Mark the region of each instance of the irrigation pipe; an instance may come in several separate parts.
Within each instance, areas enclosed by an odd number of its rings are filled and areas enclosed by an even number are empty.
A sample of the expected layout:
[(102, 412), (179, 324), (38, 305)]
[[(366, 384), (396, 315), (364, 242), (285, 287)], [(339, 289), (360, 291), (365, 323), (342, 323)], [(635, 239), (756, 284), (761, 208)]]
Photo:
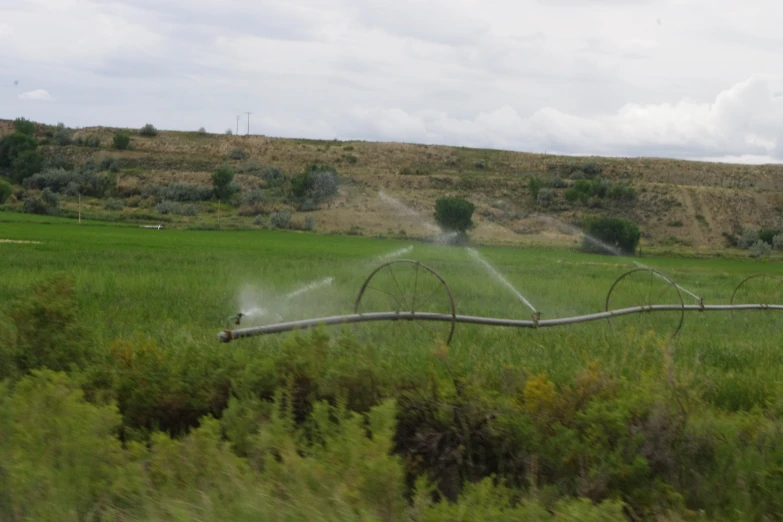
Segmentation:
[(587, 322), (640, 313), (672, 311), (696, 311), (700, 312), (746, 310), (776, 310), (783, 311), (783, 305), (773, 304), (738, 304), (734, 305), (651, 305), (631, 307), (591, 314), (560, 318), (540, 320), (518, 320), (475, 316), (412, 312), (378, 312), (359, 314), (350, 314), (294, 321), (269, 325), (222, 331), (217, 336), (219, 341), (226, 343), (236, 339), (255, 336), (287, 332), (315, 327), (319, 325), (327, 326), (356, 323), (386, 321), (425, 321), (450, 322), (494, 326), (502, 326), (524, 328), (552, 327)]

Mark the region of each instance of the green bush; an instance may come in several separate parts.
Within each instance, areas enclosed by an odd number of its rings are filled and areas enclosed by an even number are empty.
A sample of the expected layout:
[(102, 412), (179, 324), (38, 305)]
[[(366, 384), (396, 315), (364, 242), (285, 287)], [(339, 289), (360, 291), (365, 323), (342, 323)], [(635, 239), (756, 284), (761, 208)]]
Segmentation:
[(339, 185), (337, 172), (333, 168), (312, 165), (303, 172), (291, 178), (291, 191), (294, 197), (298, 199), (300, 204), (309, 198), (317, 205), (333, 198), (338, 192)]
[(84, 145), (87, 147), (92, 148), (100, 148), (101, 142), (101, 138), (97, 135), (91, 134), (93, 135), (88, 135), (84, 141)]
[(228, 156), (230, 159), (237, 160), (241, 160), (246, 159), (250, 156), (241, 148), (235, 148), (230, 151), (229, 150)]
[(475, 209), (474, 204), (462, 198), (456, 197), (443, 197), (436, 200), (435, 211), (435, 220), (444, 230), (461, 232), (464, 233), (473, 226), (472, 219), (472, 215)]
[(29, 136), (35, 136), (37, 128), (35, 123), (24, 118), (22, 117), (14, 119), (14, 125), (15, 131)]
[(29, 177), (42, 171), (44, 167), (45, 159), (44, 155), (39, 150), (25, 150), (16, 156), (12, 162), (12, 172), (13, 178), (16, 182), (21, 183)]
[(139, 135), (147, 137), (153, 137), (157, 136), (158, 132), (156, 128), (151, 124), (147, 122), (139, 131)]
[(541, 188), (538, 192), (537, 201), (538, 205), (544, 208), (548, 208), (555, 199), (555, 193), (553, 189), (547, 188)]
[(314, 218), (314, 217), (310, 215), (305, 217), (304, 224), (303, 226), (305, 231), (313, 231), (315, 227)]
[(590, 239), (591, 237), (613, 248), (617, 248), (626, 254), (633, 254), (635, 251), (641, 237), (641, 232), (636, 224), (623, 218), (602, 217), (584, 220), (583, 227), (588, 236), (583, 243), (582, 249), (590, 252), (607, 253), (605, 248)]
[(118, 159), (114, 157), (109, 156), (102, 158), (102, 159), (99, 165), (99, 170), (104, 171), (108, 171), (116, 173), (120, 171), (120, 163)]
[(159, 201), (195, 202), (211, 200), (214, 192), (209, 188), (193, 184), (175, 183), (163, 186), (155, 185), (149, 185), (145, 187), (141, 195), (145, 198), (154, 197)]
[(539, 191), (544, 187), (544, 182), (539, 178), (535, 176), (530, 176), (528, 182), (528, 189), (533, 200), (536, 201), (538, 198)]
[(759, 239), (758, 232), (752, 229), (744, 229), (741, 234), (737, 241), (737, 247), (743, 249), (748, 249), (755, 245)]
[(0, 179), (0, 204), (5, 204), (13, 193), (13, 186), (6, 181)]
[(260, 172), (260, 176), (266, 183), (267, 187), (277, 187), (283, 185), (287, 180), (287, 176), (280, 168), (276, 167), (264, 167)]
[(113, 139), (113, 145), (115, 149), (120, 150), (125, 150), (129, 148), (130, 142), (130, 134), (126, 131), (119, 131), (114, 134)]
[(33, 137), (19, 132), (15, 132), (0, 139), (0, 167), (12, 167), (13, 162), (18, 156), (27, 151), (34, 151), (38, 146), (38, 141)]
[(156, 211), (161, 214), (174, 214), (184, 216), (195, 216), (198, 214), (198, 210), (195, 205), (189, 204), (184, 204), (173, 201), (162, 201), (156, 205)]
[(69, 146), (72, 142), (72, 137), (73, 131), (69, 129), (62, 123), (58, 123), (53, 133), (51, 141), (52, 144), (58, 146)]
[(213, 190), (216, 197), (221, 200), (226, 200), (232, 197), (237, 191), (236, 186), (232, 184), (234, 180), (234, 171), (230, 166), (222, 165), (214, 171), (211, 178), (212, 180)]
[(289, 211), (284, 210), (280, 211), (274, 212), (270, 215), (270, 223), (276, 228), (285, 229), (289, 228), (290, 224), (291, 214)]
[(119, 199), (112, 198), (108, 198), (103, 202), (104, 209), (114, 211), (119, 211), (123, 210), (125, 206), (123, 200)]
[(763, 228), (759, 230), (758, 235), (758, 239), (772, 246), (773, 244), (774, 237), (780, 234), (781, 230), (767, 227), (768, 228)]

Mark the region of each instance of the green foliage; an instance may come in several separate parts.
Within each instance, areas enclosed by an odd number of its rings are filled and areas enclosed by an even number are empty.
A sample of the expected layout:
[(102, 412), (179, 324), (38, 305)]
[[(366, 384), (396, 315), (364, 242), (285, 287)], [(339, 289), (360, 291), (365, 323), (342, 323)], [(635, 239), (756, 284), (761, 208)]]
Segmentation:
[(338, 192), (339, 183), (337, 173), (333, 168), (315, 165), (311, 165), (303, 172), (291, 178), (291, 192), (301, 203), (309, 199), (316, 205), (320, 204), (333, 198)]
[(228, 154), (228, 158), (235, 160), (243, 160), (248, 158), (249, 156), (245, 150), (241, 148), (235, 148), (230, 150)]
[(101, 144), (101, 138), (97, 135), (91, 134), (86, 137), (84, 141), (84, 146), (91, 148), (100, 148)]
[(768, 255), (772, 252), (772, 245), (760, 239), (751, 247), (751, 254), (753, 257), (758, 259)]
[(44, 167), (45, 159), (42, 153), (37, 150), (25, 150), (15, 157), (12, 163), (12, 175), (14, 180), (19, 183), (23, 182), (27, 178), (41, 171)]
[(37, 128), (35, 123), (24, 118), (22, 117), (14, 119), (14, 127), (16, 132), (30, 136), (35, 136)]
[(13, 186), (6, 181), (0, 179), (0, 204), (4, 204), (9, 199), (13, 192)]
[(287, 176), (280, 168), (276, 167), (264, 167), (260, 172), (260, 176), (266, 183), (267, 187), (277, 187), (283, 185), (287, 180)]
[(528, 189), (532, 198), (535, 202), (538, 198), (539, 192), (544, 186), (544, 182), (539, 178), (535, 176), (530, 176), (528, 183)]
[[(641, 232), (636, 224), (628, 220), (622, 218), (604, 217), (587, 219), (583, 224), (583, 228), (588, 235), (612, 247), (618, 248), (625, 253), (632, 255), (635, 251), (641, 237)], [(582, 249), (586, 251), (602, 253), (607, 253), (604, 248), (592, 241), (586, 238), (583, 244)]]
[(139, 131), (139, 135), (147, 137), (153, 137), (157, 136), (158, 132), (154, 125), (147, 123)]
[(12, 167), (14, 162), (19, 156), (28, 151), (35, 151), (38, 146), (37, 140), (32, 136), (19, 132), (15, 132), (6, 136), (0, 140), (0, 167)]
[(462, 198), (456, 197), (443, 197), (436, 200), (435, 211), (435, 220), (444, 230), (463, 232), (463, 233), (473, 226), (472, 219), (472, 215), (475, 209), (474, 204)]
[(27, 197), (23, 203), (23, 212), (32, 214), (49, 215), (55, 215), (59, 213), (60, 201), (58, 196), (48, 188), (45, 188), (38, 197)]
[(113, 139), (113, 145), (115, 149), (120, 150), (125, 150), (129, 148), (131, 136), (127, 131), (119, 131), (114, 134)]
[(211, 200), (213, 194), (213, 190), (207, 187), (193, 184), (177, 183), (163, 186), (157, 185), (147, 185), (142, 193), (143, 198), (153, 197), (160, 201), (195, 202)]
[(156, 205), (155, 208), (158, 213), (166, 215), (167, 214), (174, 214), (184, 216), (195, 216), (199, 213), (197, 207), (191, 204), (184, 204), (174, 201), (162, 201)]
[(270, 222), (275, 228), (286, 229), (290, 226), (291, 213), (285, 209), (280, 211), (274, 212), (270, 215)]
[(108, 171), (116, 173), (120, 171), (120, 163), (118, 159), (114, 157), (108, 156), (102, 159), (99, 165), (99, 170), (104, 171)]
[(79, 194), (100, 197), (112, 193), (116, 187), (116, 175), (111, 172), (100, 174), (94, 170), (87, 168), (78, 169), (70, 172), (63, 169), (50, 169), (32, 176), (24, 180), (23, 186), (29, 189), (48, 189), (54, 192), (72, 195)]
[(758, 232), (752, 229), (744, 229), (741, 234), (736, 243), (737, 247), (744, 249), (749, 249), (759, 241), (759, 237)]
[(112, 198), (108, 198), (103, 202), (104, 209), (114, 211), (121, 211), (125, 206), (123, 200), (119, 199)]
[[(777, 250), (783, 250), (783, 234), (777, 234), (779, 235), (774, 236), (772, 244), (774, 249)], [(2, 201), (2, 197), (0, 194), (0, 201)], [(2, 192), (2, 188), (0, 188), (0, 193)]]
[(781, 231), (779, 229), (775, 229), (767, 227), (768, 228), (763, 228), (759, 230), (758, 235), (758, 239), (766, 243), (771, 246), (773, 245), (773, 240), (775, 236), (779, 235)]
[(537, 198), (537, 202), (541, 207), (545, 208), (549, 207), (555, 198), (555, 193), (553, 189), (547, 188), (540, 188), (538, 192)]
[(231, 198), (236, 191), (232, 183), (234, 180), (234, 171), (229, 165), (222, 165), (215, 170), (212, 175), (212, 180), (213, 190), (216, 197), (221, 200), (225, 200)]
[(52, 144), (58, 146), (69, 146), (72, 142), (72, 137), (73, 131), (65, 126), (63, 123), (58, 123), (53, 133), (51, 141)]

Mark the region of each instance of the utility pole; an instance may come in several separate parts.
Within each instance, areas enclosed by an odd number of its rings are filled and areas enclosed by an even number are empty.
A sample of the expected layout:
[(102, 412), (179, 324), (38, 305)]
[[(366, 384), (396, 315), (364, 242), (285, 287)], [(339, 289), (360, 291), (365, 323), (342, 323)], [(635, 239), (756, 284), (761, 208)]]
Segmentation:
[(247, 118), (248, 118), (247, 123), (248, 125), (247, 129), (247, 134), (249, 137), (250, 129), (250, 114), (251, 116), (252, 112), (247, 112)]
[(237, 136), (239, 132), (239, 125), (240, 115), (237, 115), (236, 133)]

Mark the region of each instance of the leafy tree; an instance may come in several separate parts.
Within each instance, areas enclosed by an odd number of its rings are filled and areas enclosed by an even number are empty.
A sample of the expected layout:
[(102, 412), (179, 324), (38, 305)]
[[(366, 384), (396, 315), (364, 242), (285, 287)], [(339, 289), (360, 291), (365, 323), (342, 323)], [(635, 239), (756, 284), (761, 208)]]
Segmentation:
[(637, 248), (641, 236), (641, 232), (636, 224), (623, 218), (605, 217), (586, 219), (584, 223), (584, 228), (586, 232), (593, 240), (586, 238), (582, 245), (583, 250), (591, 252), (606, 253), (606, 249), (595, 243), (595, 239), (613, 248), (618, 248), (627, 254), (633, 254)]
[(464, 232), (473, 226), (472, 219), (472, 215), (475, 209), (474, 204), (462, 198), (456, 197), (441, 197), (436, 202), (435, 219), (442, 228), (453, 231)]
[(0, 167), (11, 167), (14, 159), (25, 151), (34, 150), (38, 147), (38, 143), (36, 139), (26, 134), (17, 131), (4, 137), (0, 142)]
[(13, 188), (11, 184), (3, 180), (0, 180), (0, 204), (4, 204), (8, 199), (11, 195), (13, 191)]
[(130, 143), (130, 134), (126, 131), (119, 131), (113, 135), (113, 144), (116, 149), (120, 150), (124, 150), (128, 148)]
[(294, 196), (301, 201), (310, 199), (316, 204), (323, 202), (328, 200), (337, 194), (339, 185), (336, 171), (329, 167), (312, 165), (303, 172), (295, 176), (291, 180), (291, 191)]
[(29, 177), (42, 171), (44, 167), (45, 159), (42, 153), (37, 150), (26, 150), (19, 154), (12, 162), (13, 179), (18, 182), (20, 182)]
[(156, 136), (158, 133), (157, 129), (151, 124), (147, 123), (140, 129), (139, 133), (141, 136), (152, 137)]
[(762, 228), (758, 233), (758, 239), (772, 246), (774, 237), (780, 234), (780, 230), (769, 228)]
[(66, 146), (72, 144), (72, 131), (66, 127), (63, 123), (58, 123), (52, 137), (52, 144), (59, 146)]
[(16, 118), (14, 122), (15, 131), (29, 136), (34, 136), (36, 132), (36, 127), (35, 123), (26, 119), (22, 117), (23, 118)]
[(212, 175), (212, 182), (215, 195), (218, 199), (223, 200), (230, 198), (236, 191), (236, 186), (231, 183), (234, 181), (234, 171), (230, 166), (222, 165), (215, 170)]

